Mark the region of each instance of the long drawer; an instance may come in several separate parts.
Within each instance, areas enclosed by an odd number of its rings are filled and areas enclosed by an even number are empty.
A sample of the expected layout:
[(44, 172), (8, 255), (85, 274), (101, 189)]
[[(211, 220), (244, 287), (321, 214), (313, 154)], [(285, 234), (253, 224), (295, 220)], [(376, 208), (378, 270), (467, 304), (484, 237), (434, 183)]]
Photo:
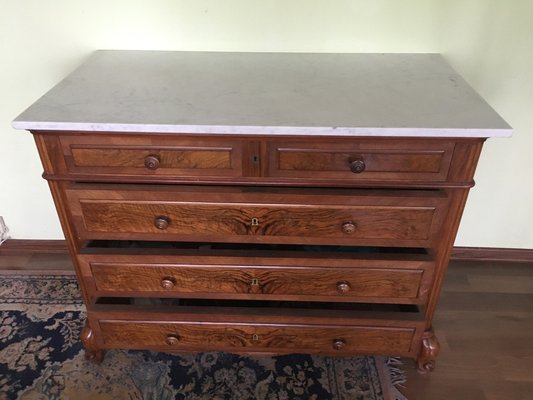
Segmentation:
[(293, 190), (289, 189), (214, 187), (178, 187), (130, 185), (79, 185), (72, 186), (65, 191), (71, 208), (72, 218), (80, 239), (148, 240), (265, 243), (283, 243), (427, 247), (434, 244), (447, 210), (448, 201), (444, 192), (433, 190), (422, 191), (412, 190), (306, 189)]
[(242, 309), (238, 308), (170, 307), (145, 309), (141, 306), (96, 306), (90, 308), (88, 316), (102, 348), (152, 349), (172, 352), (189, 351), (225, 351), (237, 353), (288, 353), (301, 352), (313, 354), (349, 355), (370, 354), (391, 354), (411, 357), (417, 353), (425, 323), (418, 313), (377, 312), (373, 313), (331, 310), (270, 310), (251, 308)]
[(272, 252), (240, 251), (214, 251), (180, 251), (170, 255), (146, 254), (80, 254), (78, 258), (86, 284), (95, 297), (117, 296), (219, 298), (236, 299), (329, 301), (342, 302), (357, 301), (407, 304), (414, 303), (421, 304), (425, 300), (433, 273), (434, 265), (428, 256), (421, 254), (389, 254), (292, 252), (288, 255)]

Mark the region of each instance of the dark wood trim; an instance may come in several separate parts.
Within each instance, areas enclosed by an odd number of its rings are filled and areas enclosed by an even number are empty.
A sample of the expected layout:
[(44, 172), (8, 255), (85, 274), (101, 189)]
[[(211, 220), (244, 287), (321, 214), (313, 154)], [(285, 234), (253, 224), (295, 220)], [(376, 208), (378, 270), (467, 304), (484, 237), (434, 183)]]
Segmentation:
[[(478, 247), (454, 247), (451, 256), (451, 260), (480, 261), (493, 261), (510, 262), (533, 263), (533, 249), (500, 248)], [(48, 253), (59, 254), (68, 252), (68, 248), (65, 240), (38, 240), (16, 239), (9, 239), (0, 246), (0, 256), (18, 253)]]
[(9, 239), (0, 246), (0, 276), (19, 275), (76, 275), (69, 256), (66, 241), (62, 240), (33, 240)]
[(8, 255), (18, 253), (51, 253), (55, 254), (68, 253), (68, 248), (65, 240), (44, 240), (22, 239), (9, 239), (0, 246), (0, 255)]
[(454, 247), (451, 256), (451, 260), (480, 261), (491, 261), (510, 262), (533, 263), (533, 249), (501, 248), (477, 247)]
[(35, 269), (31, 269), (23, 267), (8, 269), (0, 268), (0, 279), (4, 276), (19, 276), (23, 275), (28, 276), (62, 275), (69, 276), (76, 276), (75, 272), (73, 267), (60, 269), (46, 268)]

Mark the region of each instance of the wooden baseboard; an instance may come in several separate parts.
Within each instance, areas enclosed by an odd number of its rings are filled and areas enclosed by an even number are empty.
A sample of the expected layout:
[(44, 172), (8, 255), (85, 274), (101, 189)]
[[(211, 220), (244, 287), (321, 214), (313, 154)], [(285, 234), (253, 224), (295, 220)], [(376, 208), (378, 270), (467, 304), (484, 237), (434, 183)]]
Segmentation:
[[(533, 249), (494, 248), (478, 247), (454, 247), (451, 256), (451, 260), (478, 261), (489, 261), (512, 262), (533, 263)], [(10, 239), (0, 246), (0, 255), (6, 254), (23, 253), (68, 253), (67, 245), (65, 240), (32, 240)]]
[(69, 255), (67, 246), (65, 240), (9, 240), (0, 245), (0, 276), (25, 275), (74, 275), (75, 273), (71, 259)]
[(452, 251), (451, 260), (477, 261), (508, 262), (533, 263), (533, 249), (498, 248), (472, 247), (454, 247)]
[(0, 247), (0, 255), (5, 255), (19, 253), (48, 253), (59, 254), (68, 252), (67, 244), (65, 240), (36, 240), (14, 239), (7, 239)]

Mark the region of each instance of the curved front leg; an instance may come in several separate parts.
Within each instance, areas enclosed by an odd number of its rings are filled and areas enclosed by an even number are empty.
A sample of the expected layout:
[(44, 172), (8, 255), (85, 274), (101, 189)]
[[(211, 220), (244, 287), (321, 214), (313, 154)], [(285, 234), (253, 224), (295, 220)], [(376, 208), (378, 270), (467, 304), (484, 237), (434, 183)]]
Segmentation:
[(433, 329), (428, 329), (430, 330), (425, 331), (422, 338), (422, 343), (421, 350), (417, 359), (417, 371), (422, 374), (428, 373), (434, 370), (435, 366), (435, 360), (438, 355), (440, 351), (440, 345), (434, 333)]
[(96, 344), (94, 333), (90, 325), (88, 319), (81, 333), (81, 341), (85, 349), (85, 358), (90, 361), (94, 363), (100, 364), (103, 360), (105, 354), (104, 350), (99, 348)]

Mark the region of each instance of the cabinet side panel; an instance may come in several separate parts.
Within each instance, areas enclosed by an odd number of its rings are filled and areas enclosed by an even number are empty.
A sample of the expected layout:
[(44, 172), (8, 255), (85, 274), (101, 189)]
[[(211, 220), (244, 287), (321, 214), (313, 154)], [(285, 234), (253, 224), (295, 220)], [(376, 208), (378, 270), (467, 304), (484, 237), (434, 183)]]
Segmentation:
[(454, 152), (448, 177), (448, 181), (465, 182), (465, 188), (450, 189), (446, 189), (450, 202), (446, 219), (447, 223), (442, 225), (440, 236), (440, 241), (435, 249), (436, 267), (432, 286), (428, 300), (426, 309), (427, 321), (427, 329), (431, 327), (434, 312), (439, 298), (452, 249), (457, 233), (466, 202), (469, 191), (469, 187), (473, 184), (473, 178), (484, 140), (485, 139), (462, 139), (457, 141)]
[[(72, 220), (68, 210), (69, 210), (64, 192), (66, 182), (48, 181), (53, 199), (68, 246), (71, 257), (78, 278), (82, 276), (81, 270), (76, 256), (80, 247), (80, 242), (75, 236), (73, 227), (70, 221)], [(62, 158), (56, 137), (36, 134), (34, 136), (38, 150), (45, 172), (51, 174), (55, 173), (58, 169), (62, 168), (61, 162)], [(91, 295), (83, 283), (83, 279), (78, 280), (85, 304), (90, 304)]]

